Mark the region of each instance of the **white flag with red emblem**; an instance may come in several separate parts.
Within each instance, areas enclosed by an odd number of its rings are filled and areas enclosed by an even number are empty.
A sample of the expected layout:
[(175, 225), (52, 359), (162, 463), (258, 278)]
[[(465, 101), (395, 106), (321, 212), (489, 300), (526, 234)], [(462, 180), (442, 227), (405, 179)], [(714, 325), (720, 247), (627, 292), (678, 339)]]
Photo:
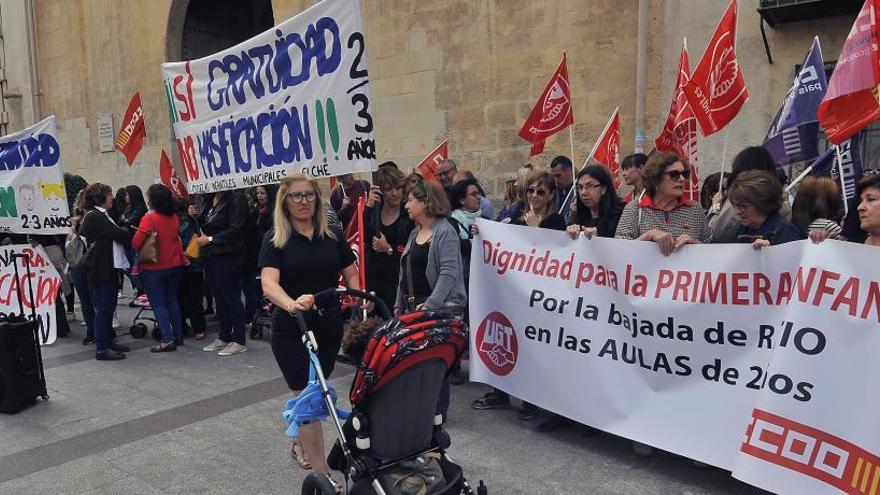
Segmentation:
[(685, 196), (689, 199), (694, 200), (699, 199), (698, 157), (697, 144), (697, 121), (684, 93), (684, 87), (689, 79), (689, 58), (686, 39), (682, 46), (679, 69), (675, 89), (668, 116), (662, 132), (655, 140), (655, 146), (658, 151), (666, 151), (673, 152), (688, 160), (692, 168), (691, 179), (685, 190)]
[(619, 107), (614, 110), (614, 112), (606, 125), (595, 146), (594, 159), (609, 169), (613, 177), (615, 189), (620, 188), (620, 136)]
[(735, 53), (735, 43), (737, 20), (737, 0), (732, 0), (717, 27), (705, 51), (684, 88), (685, 94), (698, 122), (704, 136), (710, 135), (720, 130), (736, 116), (744, 103), (748, 100), (749, 96)]
[(518, 134), (522, 138), (532, 144), (530, 156), (541, 153), (544, 148), (544, 143), (547, 138), (573, 124), (573, 117), (566, 59), (565, 53), (562, 60)]
[(417, 167), (417, 169), (424, 179), (439, 182), (436, 176), (436, 171), (441, 161), (448, 159), (448, 139), (445, 140), (426, 157)]

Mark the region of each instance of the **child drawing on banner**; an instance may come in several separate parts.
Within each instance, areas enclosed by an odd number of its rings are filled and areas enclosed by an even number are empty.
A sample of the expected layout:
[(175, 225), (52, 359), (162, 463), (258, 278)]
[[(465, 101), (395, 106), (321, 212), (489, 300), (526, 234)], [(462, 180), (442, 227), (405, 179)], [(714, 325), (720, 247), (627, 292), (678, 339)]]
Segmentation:
[(60, 212), (65, 200), (65, 189), (63, 183), (44, 183), (38, 180), (37, 185), (41, 188), (42, 198), (48, 202), (50, 211), (54, 213)]
[(30, 212), (34, 211), (36, 198), (35, 193), (35, 186), (32, 184), (20, 184), (18, 188), (19, 208)]

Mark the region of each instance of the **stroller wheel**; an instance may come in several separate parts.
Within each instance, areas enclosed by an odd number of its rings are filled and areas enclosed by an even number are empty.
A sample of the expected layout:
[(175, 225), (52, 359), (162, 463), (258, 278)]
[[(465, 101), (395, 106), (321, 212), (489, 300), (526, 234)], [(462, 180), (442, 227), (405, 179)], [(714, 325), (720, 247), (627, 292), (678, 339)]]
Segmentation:
[(147, 327), (142, 323), (136, 323), (130, 327), (130, 335), (132, 338), (141, 339), (145, 337), (147, 333)]
[(336, 495), (336, 489), (326, 476), (316, 472), (310, 472), (303, 481), (301, 495)]
[(259, 325), (255, 324), (252, 324), (250, 332), (250, 338), (255, 339), (262, 339), (262, 329)]

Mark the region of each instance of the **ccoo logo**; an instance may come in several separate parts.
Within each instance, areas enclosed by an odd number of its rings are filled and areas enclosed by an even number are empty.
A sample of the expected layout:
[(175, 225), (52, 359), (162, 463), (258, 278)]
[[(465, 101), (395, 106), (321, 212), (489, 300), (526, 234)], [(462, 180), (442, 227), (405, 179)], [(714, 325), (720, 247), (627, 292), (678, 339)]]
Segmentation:
[(478, 355), (487, 368), (493, 373), (499, 376), (504, 376), (510, 373), (515, 366), (518, 354), (518, 346), (516, 334), (512, 325), (508, 318), (498, 311), (491, 313), (484, 319), (479, 328), (476, 337), (476, 347)]

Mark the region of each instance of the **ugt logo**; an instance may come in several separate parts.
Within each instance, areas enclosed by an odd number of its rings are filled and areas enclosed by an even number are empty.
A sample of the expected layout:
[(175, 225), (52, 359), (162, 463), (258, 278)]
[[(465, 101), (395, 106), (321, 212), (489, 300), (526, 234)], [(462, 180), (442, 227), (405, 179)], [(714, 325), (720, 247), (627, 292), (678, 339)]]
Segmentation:
[(510, 373), (515, 366), (518, 353), (518, 347), (516, 335), (513, 326), (506, 316), (499, 312), (492, 312), (484, 319), (479, 328), (476, 337), (476, 348), (481, 360), (491, 372), (499, 376), (504, 376)]

